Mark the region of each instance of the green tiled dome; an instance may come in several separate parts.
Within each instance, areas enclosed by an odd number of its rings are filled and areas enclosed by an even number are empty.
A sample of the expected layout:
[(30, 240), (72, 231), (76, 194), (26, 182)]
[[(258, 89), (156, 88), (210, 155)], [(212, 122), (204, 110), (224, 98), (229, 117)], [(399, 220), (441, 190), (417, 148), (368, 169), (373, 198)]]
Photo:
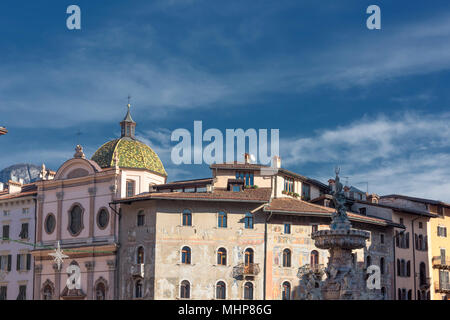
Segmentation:
[(96, 151), (92, 157), (93, 160), (102, 168), (114, 167), (114, 154), (117, 149), (119, 162), (118, 166), (122, 168), (136, 168), (145, 169), (167, 176), (167, 174), (161, 161), (156, 153), (147, 145), (135, 139), (128, 137), (124, 137), (110, 141), (104, 144)]

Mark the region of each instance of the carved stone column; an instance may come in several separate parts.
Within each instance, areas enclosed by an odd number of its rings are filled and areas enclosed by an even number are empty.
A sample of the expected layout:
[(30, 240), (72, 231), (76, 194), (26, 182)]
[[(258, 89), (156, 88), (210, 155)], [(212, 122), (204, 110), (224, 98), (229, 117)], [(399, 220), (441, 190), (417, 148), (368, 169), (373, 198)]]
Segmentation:
[(41, 275), (43, 267), (42, 264), (35, 264), (34, 269), (35, 276), (34, 287), (34, 295), (33, 299), (36, 300), (42, 300), (41, 289), (42, 284), (41, 283)]
[(42, 237), (43, 219), (43, 209), (44, 199), (45, 199), (44, 195), (38, 195), (37, 199), (38, 203), (37, 206), (38, 210), (37, 215), (37, 241), (35, 242), (42, 242)]
[(53, 267), (54, 272), (55, 276), (55, 298), (56, 300), (60, 300), (61, 290), (61, 270), (58, 269), (58, 266), (55, 262), (52, 267)]
[(92, 187), (88, 189), (88, 191), (90, 198), (89, 220), (89, 238), (91, 238), (91, 240), (94, 236), (94, 222), (96, 213), (95, 212), (95, 204), (96, 188), (94, 187)]
[(62, 235), (62, 204), (63, 200), (64, 192), (61, 191), (56, 193), (57, 201), (57, 240), (60, 240)]
[(109, 270), (109, 290), (107, 299), (112, 300), (117, 298), (115, 295), (116, 280), (115, 277), (116, 265), (116, 261), (112, 259), (110, 260), (108, 260), (107, 263)]
[(87, 300), (92, 300), (94, 299), (93, 292), (94, 294), (93, 286), (94, 274), (95, 262), (93, 261), (88, 261), (84, 263), (87, 270)]

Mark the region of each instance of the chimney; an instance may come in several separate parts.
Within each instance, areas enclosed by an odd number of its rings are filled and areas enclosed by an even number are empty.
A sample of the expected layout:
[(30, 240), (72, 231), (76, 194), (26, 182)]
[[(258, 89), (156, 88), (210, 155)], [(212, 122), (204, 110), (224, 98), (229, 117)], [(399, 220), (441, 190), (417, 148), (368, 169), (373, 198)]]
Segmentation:
[(373, 203), (377, 203), (375, 204), (379, 203), (379, 196), (376, 194), (371, 194), (367, 196), (367, 201)]
[(276, 168), (281, 168), (281, 158), (279, 156), (275, 156), (274, 155), (273, 160), (272, 166)]
[(249, 153), (245, 153), (244, 156), (244, 162), (245, 164), (249, 164), (250, 162), (250, 155)]
[(20, 182), (16, 182), (11, 180), (9, 180), (8, 185), (8, 193), (11, 194), (20, 193), (22, 189), (22, 184)]

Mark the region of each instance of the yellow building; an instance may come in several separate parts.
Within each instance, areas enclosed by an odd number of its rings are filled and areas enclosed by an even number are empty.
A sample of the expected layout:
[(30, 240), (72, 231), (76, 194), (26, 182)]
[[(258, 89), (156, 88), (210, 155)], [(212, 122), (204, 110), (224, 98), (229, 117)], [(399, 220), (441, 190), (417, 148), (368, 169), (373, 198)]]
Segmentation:
[(427, 199), (417, 198), (399, 195), (390, 195), (381, 198), (389, 198), (394, 199), (399, 204), (406, 207), (413, 207), (424, 210), (436, 215), (433, 219), (432, 217), (427, 224), (427, 232), (428, 238), (427, 242), (428, 248), (428, 263), (431, 267), (428, 275), (431, 286), (431, 300), (450, 300), (450, 283), (449, 279), (450, 267), (450, 259), (448, 254), (450, 251), (450, 240), (446, 232), (450, 227), (450, 204), (439, 201)]

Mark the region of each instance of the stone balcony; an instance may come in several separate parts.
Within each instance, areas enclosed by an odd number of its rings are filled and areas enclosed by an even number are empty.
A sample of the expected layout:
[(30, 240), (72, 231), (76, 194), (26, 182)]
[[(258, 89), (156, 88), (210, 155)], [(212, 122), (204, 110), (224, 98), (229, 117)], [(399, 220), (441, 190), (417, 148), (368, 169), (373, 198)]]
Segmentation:
[(244, 278), (253, 277), (259, 274), (260, 270), (259, 264), (255, 263), (243, 264), (245, 263), (241, 263), (234, 267), (233, 268), (233, 277), (236, 278)]
[(145, 271), (144, 273), (145, 268), (145, 264), (132, 264), (130, 270), (130, 274), (131, 272), (132, 277), (143, 278), (144, 278)]
[(438, 281), (434, 282), (435, 292), (444, 293), (450, 293), (450, 283), (446, 283), (444, 282), (442, 283)]
[(434, 256), (432, 259), (432, 264), (433, 268), (444, 269), (450, 270), (450, 259), (446, 259), (440, 256)]

